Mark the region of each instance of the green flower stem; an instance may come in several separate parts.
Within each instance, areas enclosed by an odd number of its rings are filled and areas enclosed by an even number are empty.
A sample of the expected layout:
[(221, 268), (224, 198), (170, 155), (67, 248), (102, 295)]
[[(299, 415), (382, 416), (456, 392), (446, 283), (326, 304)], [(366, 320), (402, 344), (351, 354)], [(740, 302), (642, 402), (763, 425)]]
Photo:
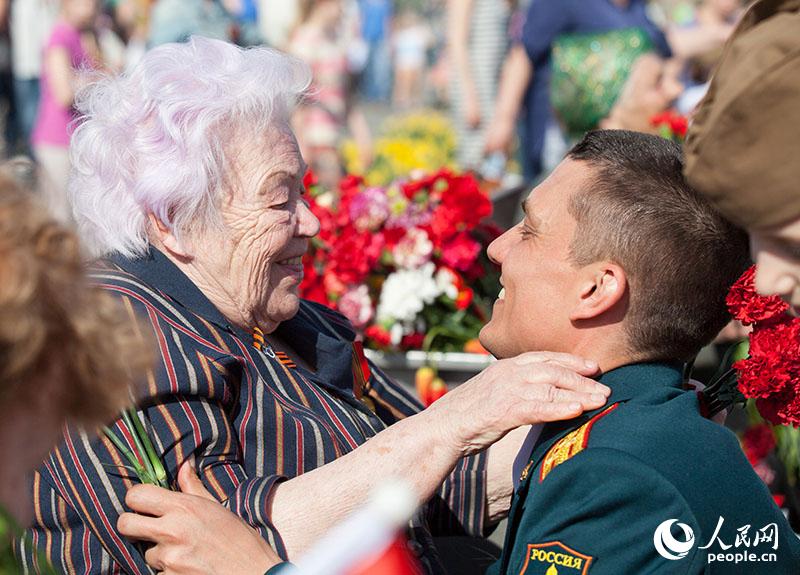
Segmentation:
[(130, 414), (134, 424), (134, 437), (139, 437), (140, 443), (144, 445), (146, 455), (145, 459), (149, 461), (150, 466), (153, 470), (153, 477), (156, 485), (166, 488), (168, 488), (168, 483), (166, 471), (160, 458), (157, 453), (149, 435), (143, 425), (134, 408), (130, 408)]
[(139, 455), (150, 479), (149, 483), (155, 484), (155, 471), (149, 458), (147, 457), (145, 448), (138, 433), (135, 425), (132, 419), (139, 419), (133, 407), (122, 412), (122, 417), (132, 436), (136, 449), (136, 454)]
[(119, 450), (132, 466), (137, 476), (142, 483), (153, 483), (148, 476), (147, 471), (137, 458), (114, 432), (108, 427), (104, 427), (103, 430), (105, 434)]

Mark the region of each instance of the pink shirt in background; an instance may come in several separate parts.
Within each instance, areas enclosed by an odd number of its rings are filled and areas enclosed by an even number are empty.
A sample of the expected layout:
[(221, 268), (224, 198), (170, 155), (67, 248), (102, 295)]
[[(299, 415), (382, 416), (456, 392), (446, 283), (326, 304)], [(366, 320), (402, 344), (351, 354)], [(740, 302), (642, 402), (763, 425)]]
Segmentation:
[[(49, 82), (46, 62), (43, 66), (40, 82), (41, 92), (38, 114), (31, 138), (32, 145), (59, 146), (68, 147), (70, 136), (69, 124), (75, 116), (72, 106), (64, 107), (55, 99)], [(53, 28), (44, 50), (45, 54), (45, 63), (48, 50), (55, 48), (63, 48), (68, 54), (73, 70), (85, 69), (92, 66), (91, 58), (81, 43), (79, 30), (64, 22), (58, 22)]]

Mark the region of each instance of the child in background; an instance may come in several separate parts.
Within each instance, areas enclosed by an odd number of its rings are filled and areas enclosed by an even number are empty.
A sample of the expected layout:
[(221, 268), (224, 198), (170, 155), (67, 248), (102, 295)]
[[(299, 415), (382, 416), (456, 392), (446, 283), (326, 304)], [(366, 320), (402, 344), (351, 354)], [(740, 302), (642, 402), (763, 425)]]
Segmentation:
[(42, 190), (51, 213), (62, 222), (71, 221), (71, 211), (67, 197), (67, 180), (69, 172), (69, 155), (70, 125), (74, 118), (73, 103), (79, 80), (78, 73), (82, 70), (102, 67), (102, 59), (94, 28), (98, 7), (97, 0), (62, 0), (59, 17), (51, 32), (45, 48), (41, 80), (41, 92), (38, 113), (31, 138), (34, 154), (43, 172)]
[(422, 83), (426, 66), (427, 52), (433, 40), (431, 33), (421, 20), (418, 14), (412, 10), (406, 10), (398, 16), (392, 42), (395, 75), (393, 101), (395, 105), (401, 108), (410, 108), (420, 104), (423, 87)]
[(306, 98), (298, 107), (293, 119), (294, 129), (303, 156), (323, 186), (331, 189), (335, 188), (343, 173), (338, 151), (346, 128), (349, 128), (359, 148), (363, 166), (368, 164), (371, 146), (369, 130), (366, 120), (361, 112), (352, 102), (352, 92), (349, 88), (350, 76), (347, 47), (342, 32), (342, 0), (301, 0), (299, 8), (299, 23), (290, 38), (289, 52), (303, 60), (311, 67), (313, 78), (311, 90)]

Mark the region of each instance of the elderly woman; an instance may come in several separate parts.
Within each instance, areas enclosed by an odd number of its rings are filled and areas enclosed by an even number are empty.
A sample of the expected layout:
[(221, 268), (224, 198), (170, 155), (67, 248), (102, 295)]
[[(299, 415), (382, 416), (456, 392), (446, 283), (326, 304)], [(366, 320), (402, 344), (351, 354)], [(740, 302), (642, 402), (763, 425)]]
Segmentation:
[[(485, 448), (522, 424), (570, 417), (604, 403), (607, 389), (588, 378), (597, 367), (572, 357), (534, 354), (499, 362), (424, 412), (414, 399), (372, 366), (365, 374), (350, 326), (341, 315), (297, 297), (303, 269), (299, 261), (320, 225), (302, 200), (305, 167), (289, 124), (292, 103), (309, 83), (309, 72), (300, 62), (267, 49), (242, 50), (223, 42), (197, 38), (184, 45), (169, 44), (152, 50), (130, 74), (101, 81), (78, 101), (82, 119), (71, 144), (74, 169), (71, 190), (76, 220), (85, 239), (102, 260), (94, 268), (95, 282), (148, 320), (161, 354), (147, 376), (148, 386), (138, 399), (141, 415), (172, 480), (183, 462), (193, 456), (198, 474), (212, 495), (254, 528), (282, 558), (293, 558), (363, 501), (373, 487), (391, 477), (404, 477), (414, 488), (422, 506), (409, 531), (427, 572), (440, 572), (430, 533), (479, 533), (507, 511), (511, 489), (510, 465), (521, 439), (516, 433), (486, 452)], [(39, 549), (74, 573), (149, 573), (148, 561), (161, 572), (175, 559), (122, 537), (115, 527), (126, 493), (135, 481), (123, 467), (119, 451), (105, 438), (70, 429), (37, 483), (37, 523), (32, 533)], [(226, 572), (248, 573), (234, 561)], [(126, 436), (124, 424), (117, 420), (115, 430)]]
[[(19, 187), (4, 173), (0, 173), (0, 296), (0, 478), (0, 573), (18, 573), (9, 549), (11, 524), (28, 525), (33, 518), (30, 491), (31, 475), (60, 437), (62, 426), (67, 419), (91, 428), (110, 418), (129, 401), (128, 384), (131, 373), (142, 372), (150, 360), (147, 344), (135, 330), (128, 315), (109, 295), (87, 286), (76, 236), (60, 224), (34, 201), (34, 191)], [(37, 475), (32, 479), (36, 486), (43, 480)], [(1, 172), (14, 170), (4, 165)]]

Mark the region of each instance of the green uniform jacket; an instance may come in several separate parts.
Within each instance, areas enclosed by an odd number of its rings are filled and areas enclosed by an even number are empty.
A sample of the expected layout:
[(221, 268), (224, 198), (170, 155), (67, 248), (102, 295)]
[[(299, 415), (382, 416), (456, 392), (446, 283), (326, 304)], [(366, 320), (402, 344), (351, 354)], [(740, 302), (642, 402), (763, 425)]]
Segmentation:
[(681, 367), (667, 364), (636, 364), (609, 371), (599, 379), (613, 390), (607, 406), (570, 421), (547, 425), (538, 440), (513, 500), (503, 554), (487, 573), (493, 575), (579, 575), (707, 574), (800, 575), (800, 543), (768, 491), (746, 459), (733, 432), (701, 416), (696, 393), (682, 390)]

